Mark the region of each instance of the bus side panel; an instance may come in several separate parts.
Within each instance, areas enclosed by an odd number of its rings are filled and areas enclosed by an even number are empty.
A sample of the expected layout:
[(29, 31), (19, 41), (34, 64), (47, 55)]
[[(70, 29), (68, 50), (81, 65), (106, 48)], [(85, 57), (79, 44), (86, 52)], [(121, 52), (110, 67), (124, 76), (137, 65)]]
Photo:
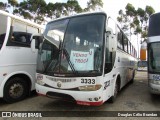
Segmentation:
[[(15, 75), (22, 74), (23, 74), (29, 77), (31, 82), (31, 88), (32, 86), (31, 90), (34, 90), (35, 89), (35, 85), (33, 84), (35, 84), (33, 80), (32, 82), (33, 79), (31, 75), (30, 74), (30, 73), (25, 72), (27, 71), (18, 71), (14, 72), (14, 68), (16, 67), (2, 67), (0, 70), (9, 69), (11, 70), (7, 72), (9, 73), (5, 76), (1, 77), (0, 80), (2, 77), (3, 80), (2, 82), (1, 80), (0, 87), (0, 98), (3, 97), (3, 93), (4, 87), (6, 83), (9, 79), (10, 78)], [(21, 69), (24, 69), (22, 68), (18, 67)]]
[(128, 60), (129, 62), (128, 58), (127, 53), (120, 51), (122, 50), (117, 50), (116, 57), (117, 55), (114, 66), (116, 67), (114, 68), (117, 73), (119, 73), (121, 81), (121, 85), (120, 88), (121, 88), (127, 83), (128, 69), (128, 62), (129, 64)]
[(103, 79), (103, 83), (104, 81), (103, 86), (104, 84), (103, 89), (103, 98), (104, 102), (108, 100), (113, 94), (113, 85), (115, 80), (114, 80), (113, 76), (113, 72), (109, 72), (111, 73), (106, 74), (104, 78)]
[[(35, 78), (36, 68), (36, 64), (37, 52), (33, 53), (30, 48), (22, 47), (15, 47), (7, 46), (0, 55), (0, 82), (1, 80), (0, 84), (4, 83), (3, 80), (6, 79), (8, 78), (6, 77), (10, 77), (10, 75), (19, 71), (23, 71), (23, 73), (28, 73), (30, 77), (31, 79), (32, 77), (31, 81), (32, 85), (31, 86), (31, 90), (35, 89)], [(3, 93), (2, 90), (1, 92)], [(0, 96), (2, 96), (1, 94)]]

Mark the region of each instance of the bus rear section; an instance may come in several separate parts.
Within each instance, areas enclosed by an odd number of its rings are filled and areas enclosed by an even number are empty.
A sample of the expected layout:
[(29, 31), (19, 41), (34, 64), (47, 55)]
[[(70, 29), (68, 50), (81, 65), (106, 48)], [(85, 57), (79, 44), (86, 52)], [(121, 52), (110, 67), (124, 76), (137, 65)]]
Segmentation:
[(92, 105), (97, 106), (102, 104), (109, 99), (113, 102), (121, 88), (134, 78), (134, 76), (136, 61), (133, 53), (135, 50), (131, 44), (126, 37), (121, 36), (121, 39), (125, 37), (125, 50), (127, 51), (117, 49), (117, 34), (114, 34), (112, 29), (116, 27), (110, 28), (107, 24), (107, 16), (105, 13), (101, 12), (99, 13), (81, 14), (76, 16), (68, 17), (52, 21), (48, 23), (44, 32), (43, 37), (44, 39), (40, 49), (39, 49), (37, 61), (36, 86), (36, 90), (38, 94), (53, 98), (61, 98), (64, 100), (74, 101), (78, 104), (83, 105)]
[(11, 103), (19, 101), (25, 98), (29, 95), (30, 91), (35, 90), (35, 76), (36, 66), (37, 52), (32, 52), (30, 47), (30, 43), (31, 43), (30, 39), (33, 33), (40, 33), (43, 28), (39, 26), (40, 25), (28, 21), (3, 11), (0, 11), (0, 19), (1, 17), (0, 24), (1, 28), (0, 29), (0, 97), (4, 99), (6, 102)]
[(160, 44), (160, 28), (159, 30), (160, 24), (160, 13), (158, 13), (151, 15), (151, 16), (149, 20), (149, 24), (148, 37), (147, 45), (148, 49), (148, 71), (149, 89), (152, 94), (160, 94), (160, 50), (159, 52)]

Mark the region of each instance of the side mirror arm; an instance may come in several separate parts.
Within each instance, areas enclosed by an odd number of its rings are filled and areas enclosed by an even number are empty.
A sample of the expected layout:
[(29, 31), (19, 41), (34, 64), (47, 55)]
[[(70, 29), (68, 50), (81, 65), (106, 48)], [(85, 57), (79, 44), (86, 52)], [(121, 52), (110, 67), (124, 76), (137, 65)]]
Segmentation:
[[(39, 44), (37, 45), (39, 46), (41, 42), (42, 44), (43, 41), (43, 35), (41, 34), (35, 34), (31, 36), (31, 48), (32, 52), (35, 52), (36, 50), (36, 42), (37, 40)], [(40, 47), (38, 47), (38, 48), (39, 48)]]

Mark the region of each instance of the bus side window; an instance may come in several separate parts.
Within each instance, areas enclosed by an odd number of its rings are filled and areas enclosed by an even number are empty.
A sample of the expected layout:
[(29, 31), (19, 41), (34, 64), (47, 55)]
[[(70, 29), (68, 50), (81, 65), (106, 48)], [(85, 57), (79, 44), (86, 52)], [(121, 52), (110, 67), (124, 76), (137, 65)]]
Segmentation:
[(9, 46), (15, 46), (26, 47), (30, 47), (31, 40), (30, 39), (32, 34), (34, 33), (34, 34), (38, 33), (38, 29), (31, 26), (29, 26), (25, 23), (15, 20), (14, 21), (13, 19), (10, 33), (10, 36), (9, 40), (7, 44)]
[(128, 41), (127, 37), (123, 34), (124, 46), (124, 51), (128, 53)]
[[(105, 59), (106, 57), (105, 62), (105, 71), (104, 69), (105, 73), (106, 73), (110, 72), (112, 69), (115, 62), (115, 52), (111, 52), (108, 50), (109, 46), (109, 42), (113, 42), (110, 40), (109, 40), (107, 36), (108, 36), (107, 33), (108, 34), (107, 32), (106, 37), (107, 38), (106, 41), (106, 55)], [(117, 27), (116, 23), (111, 19), (113, 18), (109, 18), (108, 21), (107, 27), (111, 28), (113, 31), (113, 36), (116, 37), (116, 40), (117, 38), (116, 31)]]
[(32, 34), (30, 34), (23, 32), (13, 32), (11, 40), (13, 41), (11, 42), (16, 42), (16, 43), (29, 45), (30, 44), (30, 40), (29, 40), (31, 35)]
[(123, 34), (119, 29), (118, 27), (118, 36), (117, 34), (118, 47), (119, 48), (122, 50), (123, 50), (123, 37), (122, 39)]
[(3, 15), (1, 15), (1, 16), (0, 20), (1, 18), (0, 23), (1, 27), (0, 28), (0, 50), (2, 46), (3, 45), (6, 33), (7, 23), (7, 17)]
[(109, 53), (109, 51), (108, 47), (109, 49), (109, 40), (107, 36), (108, 36), (107, 33), (108, 34), (107, 32), (106, 36), (106, 47), (105, 60), (105, 71), (104, 69), (105, 73), (109, 73), (112, 69), (112, 56), (111, 58), (112, 54), (110, 51)]

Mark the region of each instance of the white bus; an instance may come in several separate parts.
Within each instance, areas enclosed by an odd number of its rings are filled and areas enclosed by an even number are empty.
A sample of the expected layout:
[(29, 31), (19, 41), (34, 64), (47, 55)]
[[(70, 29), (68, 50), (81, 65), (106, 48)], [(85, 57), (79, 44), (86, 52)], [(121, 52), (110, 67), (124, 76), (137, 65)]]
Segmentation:
[(158, 13), (151, 15), (151, 16), (149, 20), (148, 38), (147, 44), (148, 54), (148, 73), (149, 87), (150, 91), (153, 95), (156, 94), (160, 94), (160, 13)]
[[(113, 20), (107, 16), (104, 12), (98, 12), (94, 13), (90, 13), (77, 15), (59, 19), (49, 22), (47, 25), (43, 35), (43, 43), (40, 45), (41, 47), (38, 53), (38, 57), (36, 79), (36, 90), (38, 94), (53, 98), (61, 98), (65, 100), (76, 101), (77, 104), (86, 105), (100, 105), (109, 99), (113, 102), (121, 88), (134, 79), (137, 64), (136, 51), (126, 36)], [(36, 41), (32, 39), (33, 43)], [(31, 48), (34, 50), (34, 47)]]
[(11, 103), (22, 100), (23, 99), (28, 95), (29, 95), (30, 91), (35, 90), (35, 78), (36, 66), (37, 52), (32, 52), (30, 45), (31, 41), (30, 40), (32, 34), (35, 33), (41, 33), (41, 29), (42, 31), (44, 29), (39, 25), (23, 19), (19, 17), (13, 15), (0, 10), (0, 98), (2, 98), (9, 103)]

